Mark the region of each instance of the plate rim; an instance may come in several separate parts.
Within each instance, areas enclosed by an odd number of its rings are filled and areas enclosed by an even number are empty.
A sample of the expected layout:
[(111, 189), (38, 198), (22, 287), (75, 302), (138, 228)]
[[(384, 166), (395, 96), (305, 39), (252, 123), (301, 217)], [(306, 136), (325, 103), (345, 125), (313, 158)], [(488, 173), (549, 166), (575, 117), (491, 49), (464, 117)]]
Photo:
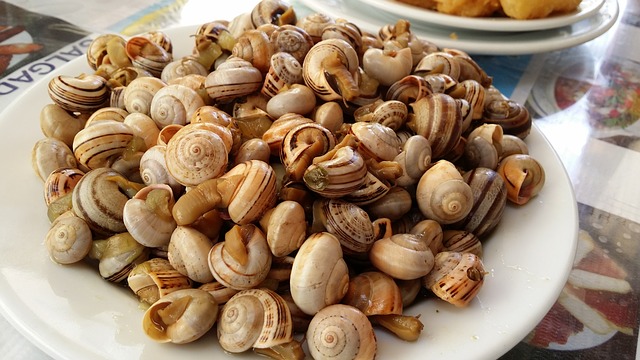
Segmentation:
[(400, 2), (396, 0), (358, 0), (366, 4), (391, 13), (398, 16), (405, 16), (411, 20), (431, 25), (435, 25), (461, 29), (478, 30), (493, 32), (517, 32), (547, 30), (567, 26), (596, 15), (606, 2), (606, 0), (590, 0), (588, 7), (584, 6), (585, 0), (579, 6), (580, 11), (575, 11), (569, 14), (558, 15), (542, 19), (520, 20), (508, 18), (499, 18), (495, 17), (487, 18), (467, 18), (454, 15), (439, 13), (437, 11), (425, 9)]
[[(472, 55), (528, 55), (559, 50), (579, 45), (596, 38), (608, 31), (615, 23), (619, 15), (619, 5), (617, 0), (605, 0), (605, 3), (597, 15), (568, 26), (536, 32), (521, 32), (511, 33), (489, 32), (474, 32), (491, 37), (484, 41), (466, 40), (465, 37), (475, 33), (466, 30), (416, 24), (411, 28), (417, 35), (436, 44), (441, 48), (453, 48), (462, 50)], [(314, 11), (323, 12), (335, 18), (347, 16), (362, 29), (371, 32), (377, 32), (381, 26), (394, 22), (393, 15), (383, 18), (376, 16), (369, 16), (365, 18), (362, 12), (345, 11), (345, 15), (340, 13), (341, 10), (326, 3), (332, 3), (346, 10), (351, 5), (347, 3), (359, 0), (332, 0), (328, 1), (308, 0), (294, 0)], [(588, 27), (574, 36), (567, 36), (581, 25)], [(538, 36), (546, 36), (546, 38), (530, 38), (531, 35)], [(549, 36), (550, 32), (556, 35)]]

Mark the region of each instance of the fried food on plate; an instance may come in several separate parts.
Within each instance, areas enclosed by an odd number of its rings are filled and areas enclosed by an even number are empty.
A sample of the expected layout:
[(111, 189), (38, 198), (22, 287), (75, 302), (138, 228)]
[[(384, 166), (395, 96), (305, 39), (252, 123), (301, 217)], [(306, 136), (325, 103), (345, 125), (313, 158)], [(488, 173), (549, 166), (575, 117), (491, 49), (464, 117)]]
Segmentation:
[(530, 19), (545, 18), (552, 14), (561, 13), (565, 13), (573, 11), (577, 8), (581, 1), (582, 0), (540, 0), (534, 1), (512, 0), (500, 0), (503, 12), (509, 17), (517, 19)]
[(401, 2), (420, 7), (440, 12), (446, 14), (470, 17), (483, 17), (490, 16), (500, 9), (500, 0), (398, 0)]

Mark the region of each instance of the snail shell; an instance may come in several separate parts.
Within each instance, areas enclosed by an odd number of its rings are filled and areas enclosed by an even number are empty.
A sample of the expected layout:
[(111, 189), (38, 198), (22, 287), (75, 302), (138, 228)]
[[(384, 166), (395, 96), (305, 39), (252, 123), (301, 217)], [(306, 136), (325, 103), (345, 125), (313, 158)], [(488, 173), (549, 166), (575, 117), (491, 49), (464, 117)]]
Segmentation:
[(392, 100), (399, 101), (405, 104), (409, 105), (427, 96), (432, 93), (430, 85), (424, 78), (414, 75), (407, 75), (390, 85), (385, 96), (385, 100)]
[(137, 295), (141, 302), (151, 305), (166, 295), (177, 290), (191, 288), (192, 284), (190, 279), (175, 270), (168, 260), (163, 258), (153, 258), (137, 265), (129, 272), (127, 279), (127, 284), (132, 291)]
[(208, 255), (208, 265), (215, 279), (222, 284), (232, 289), (241, 290), (253, 288), (260, 284), (267, 276), (271, 265), (272, 257), (265, 235), (259, 228), (252, 224), (236, 225), (225, 234), (225, 241), (215, 244)]
[(423, 135), (413, 135), (404, 142), (401, 153), (394, 158), (394, 161), (401, 165), (403, 173), (396, 181), (396, 185), (401, 186), (406, 186), (416, 184), (427, 169), (431, 162), (431, 146), (428, 140)]
[(168, 141), (165, 156), (166, 165), (169, 172), (178, 182), (186, 186), (195, 186), (208, 179), (216, 178), (223, 174), (226, 169), (232, 140), (230, 132), (225, 128), (209, 123), (190, 123), (182, 128)]
[(440, 51), (438, 52), (430, 53), (423, 57), (414, 69), (414, 74), (422, 76), (430, 74), (444, 74), (450, 76), (453, 80), (458, 81), (460, 76), (460, 67), (459, 62), (455, 59), (453, 55), (445, 52)]
[(313, 40), (314, 44), (322, 40), (322, 33), (324, 29), (327, 25), (334, 24), (335, 20), (331, 17), (325, 14), (321, 13), (312, 13), (302, 18), (298, 21), (296, 25), (306, 31)]
[(185, 57), (171, 62), (164, 67), (161, 74), (160, 79), (166, 83), (168, 83), (173, 80), (189, 75), (193, 75), (193, 74), (205, 76), (209, 73), (207, 69), (200, 63), (196, 59)]
[(358, 141), (358, 150), (364, 156), (368, 158), (372, 158), (378, 161), (390, 161), (400, 154), (401, 148), (401, 144), (400, 140), (394, 131), (390, 128), (379, 123), (357, 122), (351, 125), (349, 132), (355, 136)]
[(267, 142), (261, 139), (257, 138), (253, 138), (246, 141), (242, 143), (235, 155), (233, 161), (233, 166), (246, 161), (251, 160), (260, 160), (266, 162), (270, 161), (271, 152), (269, 146)]
[(86, 127), (90, 126), (93, 122), (96, 122), (102, 120), (114, 120), (119, 122), (123, 122), (125, 118), (129, 113), (125, 110), (117, 107), (103, 107), (93, 112), (86, 121), (85, 126)]
[(84, 172), (75, 168), (63, 167), (52, 171), (45, 181), (44, 190), (45, 204), (48, 206), (58, 199), (72, 192), (74, 187), (75, 187), (84, 174)]
[(174, 203), (173, 192), (169, 186), (165, 184), (154, 184), (146, 187), (138, 191), (134, 197), (126, 202), (123, 211), (123, 221), (128, 232), (141, 244), (148, 247), (159, 247), (168, 245), (172, 233), (177, 226), (171, 214), (172, 207)]
[(529, 155), (521, 154), (516, 154), (505, 157), (500, 163), (497, 170), (504, 180), (507, 187), (507, 199), (515, 204), (522, 205), (526, 203), (532, 198), (537, 195), (544, 185), (545, 181), (545, 171), (541, 164), (535, 159)]
[(160, 132), (156, 124), (150, 116), (140, 113), (131, 113), (125, 117), (123, 122), (130, 127), (134, 136), (139, 137), (143, 139), (147, 150), (156, 145), (159, 133)]
[(473, 206), (468, 215), (461, 221), (456, 223), (453, 227), (471, 232), (480, 238), (483, 238), (493, 230), (501, 220), (507, 200), (507, 187), (504, 180), (496, 171), (486, 168), (477, 168), (464, 174), (463, 178), (470, 186), (473, 193)]
[(205, 81), (205, 85), (209, 96), (214, 102), (227, 102), (236, 98), (250, 94), (260, 89), (263, 84), (263, 79), (259, 69), (255, 68), (251, 63), (241, 58), (233, 56), (229, 58), (208, 75)]
[(290, 281), (290, 288), (292, 297), (295, 303), (304, 313), (312, 315), (329, 305), (338, 303), (347, 292), (349, 279), (348, 268), (343, 258), (340, 242), (335, 236), (325, 232), (321, 232), (310, 235), (300, 248), (294, 260)]
[(70, 148), (63, 142), (55, 138), (48, 137), (37, 141), (33, 147), (31, 157), (32, 163), (32, 167), (37, 175), (44, 181), (54, 171), (63, 167), (69, 167), (73, 168), (77, 166), (76, 158), (74, 156)]
[(430, 273), (424, 277), (423, 282), (424, 286), (429, 289), (440, 298), (458, 307), (462, 307), (467, 306), (480, 290), (484, 282), (484, 276), (486, 272), (480, 258), (474, 254), (470, 253), (462, 253), (456, 252), (444, 251), (439, 253), (435, 257), (435, 265)]
[(238, 292), (224, 305), (221, 311), (217, 326), (217, 334), (219, 342), (223, 349), (232, 353), (238, 353), (246, 351), (252, 348), (268, 348), (293, 341), (293, 327), (292, 318), (286, 302), (279, 294), (267, 289), (249, 289)]
[(214, 278), (208, 266), (208, 255), (214, 243), (205, 235), (192, 227), (181, 226), (177, 226), (171, 235), (168, 247), (168, 259), (171, 264), (177, 271), (195, 281), (201, 283), (211, 282)]
[(391, 188), (389, 192), (379, 199), (367, 205), (365, 210), (374, 218), (387, 218), (393, 221), (401, 218), (410, 211), (413, 203), (412, 196), (405, 188), (398, 186)]
[(84, 74), (77, 77), (73, 77), (61, 75), (57, 76), (50, 80), (48, 87), (48, 92), (50, 97), (57, 105), (66, 110), (72, 112), (92, 112), (106, 105), (110, 96), (106, 80), (101, 76), (89, 74)]
[(91, 249), (90, 256), (97, 258), (99, 261), (98, 267), (100, 275), (105, 279), (114, 283), (118, 283), (126, 279), (130, 271), (137, 265), (147, 260), (149, 253), (149, 249), (138, 243), (133, 238), (129, 233), (125, 232), (110, 236), (109, 238), (102, 240), (94, 240)]
[(322, 226), (322, 228), (336, 237), (340, 242), (344, 251), (351, 254), (363, 254), (368, 252), (376, 238), (376, 233), (372, 222), (369, 217), (368, 213), (356, 205), (341, 199), (319, 199), (313, 204), (314, 227)]
[(317, 162), (309, 166), (305, 171), (303, 178), (305, 184), (313, 191), (327, 198), (334, 198), (346, 195), (360, 188), (366, 178), (367, 170), (364, 158), (350, 146), (346, 146), (338, 149), (330, 159)]
[(506, 99), (500, 99), (488, 102), (484, 108), (482, 119), (483, 123), (498, 124), (503, 128), (505, 134), (509, 134), (514, 135), (522, 139), (526, 138), (530, 132), (532, 124), (531, 116), (526, 107), (514, 101)]
[[(126, 86), (130, 85), (132, 81), (138, 78), (143, 77), (153, 77), (153, 75), (147, 71), (130, 65), (129, 66), (123, 67), (118, 68), (109, 74), (109, 78), (108, 82), (112, 89), (112, 94), (111, 98), (113, 99), (113, 93), (116, 88), (120, 88), (124, 89)], [(119, 106), (114, 107), (124, 108), (125, 107)]]
[(402, 314), (403, 306), (402, 295), (398, 286), (393, 278), (381, 272), (375, 271), (368, 271), (351, 278), (349, 282), (348, 290), (342, 301), (343, 304), (350, 305), (356, 307), (366, 315), (395, 314)]
[(429, 74), (422, 76), (429, 84), (433, 92), (441, 93), (445, 93), (457, 85), (457, 81), (448, 75), (444, 74), (439, 74), (435, 73), (433, 74)]
[(357, 25), (343, 18), (337, 18), (334, 23), (328, 25), (323, 29), (322, 36), (322, 40), (335, 39), (341, 39), (349, 43), (354, 48), (360, 59), (364, 51), (363, 46), (362, 32)]
[(407, 123), (408, 127), (417, 134), (425, 137), (431, 143), (432, 158), (439, 159), (453, 149), (458, 142), (462, 133), (462, 115), (457, 102), (450, 95), (434, 93), (417, 101), (411, 105), (414, 115)]
[(411, 73), (413, 61), (410, 48), (405, 48), (398, 50), (370, 48), (364, 54), (362, 64), (364, 71), (369, 75), (378, 81), (384, 86), (389, 86), (403, 78)]
[(314, 108), (316, 104), (316, 97), (313, 91), (305, 85), (299, 84), (292, 84), (290, 87), (281, 91), (270, 99), (267, 104), (266, 109), (267, 113), (274, 118), (278, 118), (288, 113), (295, 113), (303, 115), (309, 114)]
[(440, 252), (444, 249), (443, 240), (443, 230), (441, 226), (437, 221), (429, 219), (425, 219), (417, 222), (410, 228), (408, 232), (421, 238), (427, 243), (433, 254), (436, 254)]
[(80, 116), (76, 116), (55, 104), (47, 104), (42, 109), (40, 113), (40, 127), (45, 137), (51, 137), (60, 140), (70, 147), (72, 146), (74, 136), (83, 128), (87, 118)]
[(109, 55), (109, 49), (113, 49), (114, 44), (124, 44), (125, 40), (121, 36), (114, 34), (101, 34), (92, 40), (87, 49), (86, 54), (87, 62), (92, 69), (96, 70), (104, 63), (108, 63), (113, 61), (113, 52)]
[(416, 235), (410, 234), (397, 234), (375, 241), (369, 253), (369, 259), (376, 268), (396, 279), (407, 280), (417, 279), (426, 275), (430, 272), (434, 265), (434, 256), (427, 242), (422, 238)]
[(231, 220), (238, 224), (247, 224), (259, 219), (263, 214), (275, 204), (276, 196), (275, 188), (276, 184), (274, 169), (268, 164), (258, 160), (251, 160), (235, 166), (220, 178), (208, 180), (198, 185), (179, 198), (173, 209), (173, 215), (179, 225), (192, 224), (198, 217), (215, 208), (227, 208)]
[(502, 139), (501, 144), (502, 151), (500, 155), (500, 160), (510, 155), (517, 154), (529, 154), (528, 147), (526, 143), (520, 138), (514, 135), (504, 134)]
[(297, 114), (286, 114), (275, 120), (267, 130), (263, 133), (262, 138), (269, 145), (270, 151), (272, 156), (280, 156), (282, 149), (282, 140), (290, 130), (301, 124), (314, 122), (310, 119)]
[(502, 149), (502, 144), (503, 130), (499, 125), (491, 124), (483, 124), (472, 130), (467, 137), (463, 157), (465, 167), (469, 169), (480, 167), (492, 169), (496, 169)]
[(185, 125), (197, 109), (205, 105), (204, 101), (196, 91), (184, 85), (172, 84), (174, 85), (168, 85), (157, 91), (151, 102), (150, 115), (159, 128), (163, 127), (170, 124), (178, 124)]
[(173, 57), (170, 50), (170, 42), (169, 45), (169, 50), (165, 49), (164, 44), (156, 43), (150, 36), (135, 36), (129, 39), (126, 44), (126, 52), (133, 66), (140, 68), (147, 71), (157, 78), (160, 78), (162, 71), (169, 63), (173, 61)]
[(284, 1), (280, 0), (264, 0), (266, 1), (261, 1), (254, 7), (250, 13), (251, 22), (255, 28), (265, 24), (272, 24), (280, 26), (287, 24), (292, 24), (296, 22), (296, 17), (294, 8)]
[(486, 93), (485, 89), (481, 84), (474, 80), (466, 80), (459, 82), (455, 88), (449, 91), (450, 95), (459, 98), (463, 98), (470, 104), (472, 111), (472, 119), (477, 120), (482, 119), (485, 105), (485, 99)]
[(127, 125), (122, 122), (114, 120), (101, 120), (93, 123), (83, 129), (75, 136), (73, 144), (73, 152), (79, 164), (89, 169), (94, 169), (108, 166), (112, 160), (123, 154), (133, 139), (134, 135), (132, 129)]
[(98, 168), (88, 172), (82, 177), (73, 190), (73, 211), (79, 217), (85, 220), (93, 231), (99, 234), (107, 234), (125, 232), (126, 228), (124, 224), (122, 214), (125, 204), (129, 199), (120, 189), (118, 183), (112, 179), (121, 176), (119, 173), (109, 168)]
[(292, 55), (298, 62), (302, 63), (307, 53), (314, 44), (314, 42), (310, 35), (303, 29), (293, 25), (287, 24), (279, 27), (270, 35), (270, 41), (274, 44), (275, 52), (286, 52)]
[(91, 250), (93, 237), (90, 229), (86, 222), (80, 218), (74, 215), (71, 211), (68, 211), (55, 219), (45, 237), (45, 245), (52, 260), (61, 264), (69, 264), (78, 262), (85, 258)]
[(156, 145), (145, 151), (141, 158), (139, 167), (141, 180), (147, 185), (156, 184), (166, 184), (170, 186), (175, 194), (181, 194), (184, 187), (171, 176), (167, 168), (165, 159), (166, 145)]
[(315, 92), (317, 96), (326, 101), (339, 100), (344, 99), (348, 101), (355, 99), (359, 94), (359, 90), (357, 82), (357, 76), (359, 64), (357, 52), (348, 42), (340, 39), (328, 39), (321, 41), (313, 46), (308, 52), (303, 65), (303, 77), (305, 84)]
[(201, 289), (181, 289), (165, 295), (147, 309), (143, 317), (143, 330), (150, 338), (158, 342), (169, 342), (179, 344), (190, 343), (200, 338), (212, 328), (218, 318), (218, 305), (212, 295)]
[(320, 125), (312, 122), (299, 125), (288, 131), (283, 139), (280, 157), (288, 175), (291, 180), (300, 181), (303, 179), (304, 172), (311, 164), (313, 159), (318, 156), (324, 154), (334, 147), (336, 143), (335, 135)]
[(315, 107), (311, 115), (312, 119), (317, 123), (323, 126), (334, 133), (338, 133), (342, 127), (344, 123), (344, 114), (342, 109), (337, 102), (325, 102)]
[(482, 243), (479, 238), (474, 234), (470, 232), (462, 230), (443, 230), (442, 241), (443, 251), (447, 251), (465, 253), (473, 253), (482, 259), (483, 253)]
[(274, 45), (265, 32), (256, 29), (244, 32), (238, 39), (232, 50), (232, 56), (243, 59), (249, 62), (264, 75), (268, 72), (270, 65), (270, 58), (276, 51)]
[(137, 112), (149, 115), (153, 98), (158, 91), (167, 84), (158, 78), (152, 77), (140, 77), (135, 79), (128, 85), (124, 88), (123, 95), (124, 106), (129, 113), (135, 113)]
[(382, 180), (377, 177), (368, 171), (361, 187), (347, 195), (343, 199), (359, 206), (367, 205), (378, 200), (388, 193), (391, 187), (388, 181)]
[(217, 303), (221, 305), (226, 303), (232, 296), (239, 292), (238, 290), (231, 289), (216, 281), (203, 284), (198, 287), (200, 289), (209, 292), (215, 299)]
[(260, 225), (266, 233), (267, 242), (272, 253), (276, 257), (282, 257), (288, 255), (299, 248), (306, 237), (306, 232), (307, 226), (304, 209), (298, 202), (292, 201), (282, 201), (275, 207), (266, 212), (264, 216), (260, 219)]
[(356, 121), (363, 121), (376, 122), (386, 126), (395, 131), (399, 130), (404, 124), (408, 116), (408, 109), (405, 103), (397, 100), (389, 100), (387, 101), (379, 100), (367, 105), (362, 106), (354, 112), (354, 117)]
[(473, 193), (469, 185), (464, 182), (463, 178), (453, 164), (445, 160), (440, 160), (425, 172), (418, 183), (416, 191), (416, 201), (421, 211), (426, 218), (435, 220), (442, 224), (452, 224), (465, 218), (471, 210), (473, 203)]
[(282, 89), (286, 86), (302, 82), (302, 65), (294, 56), (286, 52), (276, 52), (270, 59), (270, 66), (269, 70), (265, 76), (264, 82), (261, 91), (266, 97), (273, 97)]
[(371, 324), (367, 316), (355, 307), (342, 304), (334, 304), (326, 307), (318, 312), (313, 318), (306, 333), (306, 338), (311, 356), (315, 359), (374, 359), (377, 349), (376, 337)]

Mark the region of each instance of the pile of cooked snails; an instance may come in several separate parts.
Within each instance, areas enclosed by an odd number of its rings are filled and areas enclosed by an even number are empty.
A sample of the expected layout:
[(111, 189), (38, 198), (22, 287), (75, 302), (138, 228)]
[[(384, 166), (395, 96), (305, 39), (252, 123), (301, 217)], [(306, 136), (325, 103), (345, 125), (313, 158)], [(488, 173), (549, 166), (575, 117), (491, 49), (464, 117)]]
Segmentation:
[[(544, 168), (529, 154), (524, 140), (532, 127), (527, 110), (492, 87), (492, 80), (469, 55), (455, 49), (442, 49), (413, 35), (407, 20), (382, 27), (377, 35), (363, 32), (353, 23), (316, 13), (299, 19), (291, 6), (279, 0), (263, 0), (250, 12), (227, 21), (208, 22), (196, 30), (192, 54), (174, 59), (171, 39), (161, 32), (150, 32), (127, 39), (111, 34), (97, 36), (85, 54), (94, 73), (51, 78), (48, 89), (52, 102), (42, 109), (40, 120), (44, 138), (33, 146), (33, 168), (42, 181), (51, 226), (45, 241), (51, 260), (63, 264), (85, 261), (95, 266), (104, 279), (127, 285), (147, 308), (142, 327), (148, 336), (160, 342), (189, 343), (215, 328), (221, 346), (231, 354), (251, 350), (277, 358), (303, 358), (303, 341), (311, 357), (373, 358), (377, 347), (373, 327), (382, 326), (405, 341), (417, 340), (424, 326), (418, 317), (403, 315), (403, 309), (431, 294), (458, 307), (465, 307), (481, 289), (486, 272), (482, 262), (482, 243), (499, 223), (508, 201), (522, 206), (540, 191), (545, 181)], [(292, 335), (306, 334), (301, 342)]]

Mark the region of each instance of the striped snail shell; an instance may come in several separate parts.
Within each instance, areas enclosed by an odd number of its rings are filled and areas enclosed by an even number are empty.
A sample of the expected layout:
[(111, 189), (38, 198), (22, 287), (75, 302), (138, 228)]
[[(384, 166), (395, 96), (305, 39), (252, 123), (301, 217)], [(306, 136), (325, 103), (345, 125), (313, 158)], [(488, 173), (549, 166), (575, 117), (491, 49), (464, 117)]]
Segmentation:
[(446, 251), (438, 253), (435, 257), (435, 264), (433, 269), (428, 275), (423, 278), (423, 285), (430, 290), (440, 298), (452, 304), (457, 307), (463, 307), (468, 305), (479, 292), (484, 282), (484, 277), (486, 273), (484, 266), (480, 258), (474, 254)]
[(286, 302), (279, 294), (267, 289), (248, 289), (239, 292), (229, 299), (222, 309), (217, 324), (217, 334), (220, 345), (223, 349), (232, 353), (238, 353), (246, 351), (252, 348), (268, 348), (287, 343), (293, 341), (293, 327), (292, 318)]
[(259, 69), (255, 67), (249, 62), (239, 57), (234, 56), (229, 58), (206, 77), (205, 84), (208, 95), (215, 102), (227, 102), (236, 98), (250, 94), (260, 89), (263, 83), (263, 79)]
[(484, 123), (499, 124), (503, 129), (505, 134), (509, 134), (514, 135), (522, 139), (525, 139), (531, 131), (532, 119), (526, 107), (514, 101), (507, 99), (499, 99), (488, 102), (484, 109), (482, 120)]
[(108, 234), (125, 232), (126, 228), (123, 221), (123, 209), (125, 204), (129, 199), (120, 189), (118, 183), (112, 179), (121, 176), (119, 173), (109, 168), (98, 168), (88, 172), (82, 177), (73, 190), (73, 210), (76, 215), (86, 221), (91, 229), (98, 234)]
[(134, 137), (132, 129), (124, 123), (114, 120), (102, 120), (91, 123), (75, 136), (72, 149), (79, 164), (89, 169), (93, 169), (108, 166), (110, 162), (123, 153), (132, 141)]
[(463, 220), (452, 225), (453, 228), (466, 230), (473, 233), (480, 238), (483, 238), (492, 231), (500, 221), (507, 201), (507, 186), (504, 180), (496, 171), (486, 168), (476, 168), (463, 175), (465, 182), (469, 184), (473, 193), (473, 206), (469, 213)]
[(270, 59), (270, 67), (265, 77), (261, 92), (268, 97), (273, 97), (282, 89), (286, 86), (302, 82), (302, 65), (294, 56), (287, 52), (280, 51), (275, 53)]
[(208, 255), (208, 264), (211, 272), (216, 280), (227, 287), (238, 290), (254, 288), (266, 279), (272, 262), (272, 256), (264, 233), (254, 223), (244, 225), (235, 225), (224, 236), (225, 240), (214, 245)]
[(332, 38), (320, 41), (311, 48), (308, 53), (303, 64), (303, 77), (305, 84), (315, 92), (317, 96), (326, 101), (339, 100), (344, 99), (348, 101), (352, 100), (358, 97), (360, 91), (357, 82), (357, 76), (359, 64), (358, 55), (355, 49), (345, 40)]
[(57, 105), (70, 112), (92, 112), (104, 106), (108, 103), (110, 92), (105, 79), (101, 76), (89, 74), (85, 74), (74, 77), (61, 75), (57, 76), (50, 80), (48, 87), (48, 92), (50, 97)]
[(438, 93), (434, 93), (417, 101), (411, 105), (414, 115), (407, 123), (408, 127), (416, 133), (423, 136), (428, 139), (431, 145), (432, 155), (432, 159), (438, 159), (444, 156), (455, 147), (459, 140), (462, 133), (462, 116), (460, 108), (455, 99), (448, 95)]
[(321, 195), (328, 198), (334, 198), (346, 195), (360, 188), (366, 178), (367, 170), (366, 164), (364, 158), (355, 150), (350, 146), (346, 146), (338, 149), (330, 159), (314, 163), (307, 168), (304, 174), (303, 179), (308, 188)]
[(290, 179), (298, 181), (303, 179), (304, 172), (311, 164), (313, 159), (318, 156), (326, 153), (336, 145), (336, 139), (335, 135), (325, 128), (318, 124), (312, 122), (299, 125), (289, 130), (283, 138), (280, 156), (282, 162)]
[(74, 188), (82, 177), (84, 176), (84, 172), (76, 168), (68, 167), (61, 167), (51, 172), (45, 181), (44, 190), (45, 204), (48, 206), (56, 200), (72, 192)]

